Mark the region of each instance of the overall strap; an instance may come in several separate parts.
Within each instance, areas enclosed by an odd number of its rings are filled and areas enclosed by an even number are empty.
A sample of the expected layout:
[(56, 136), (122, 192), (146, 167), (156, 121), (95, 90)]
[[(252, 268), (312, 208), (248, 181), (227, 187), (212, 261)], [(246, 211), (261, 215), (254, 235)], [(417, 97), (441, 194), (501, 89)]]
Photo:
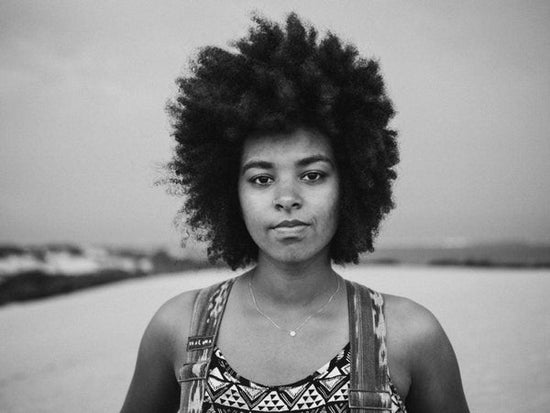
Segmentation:
[(187, 345), (186, 363), (180, 368), (178, 379), (181, 388), (180, 405), (179, 413), (201, 413), (209, 365), (218, 334), (219, 328), (230, 291), (235, 279), (233, 278), (227, 281), (199, 290), (195, 298)]
[(383, 300), (382, 295), (356, 283), (346, 280), (348, 300), (349, 324), (351, 352), (349, 403), (350, 412), (374, 413), (391, 412), (391, 394), (390, 390), (385, 339), (386, 334), (383, 307)]

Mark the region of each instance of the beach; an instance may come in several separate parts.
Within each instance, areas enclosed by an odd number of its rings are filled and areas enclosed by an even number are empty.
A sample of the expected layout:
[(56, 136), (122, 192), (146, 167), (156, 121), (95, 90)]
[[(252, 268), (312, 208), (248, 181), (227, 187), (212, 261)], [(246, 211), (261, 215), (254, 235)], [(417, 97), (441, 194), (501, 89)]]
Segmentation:
[[(236, 274), (226, 270), (215, 269), (132, 280), (29, 303), (13, 304), (0, 308), (0, 412), (112, 412), (120, 409), (132, 375), (141, 335), (152, 315), (163, 302), (183, 291), (199, 288), (225, 279)], [(545, 299), (550, 287), (550, 270), (370, 265), (335, 269), (345, 277), (360, 282), (382, 292), (406, 296), (429, 308), (439, 319), (453, 344), (460, 366), (466, 395), (472, 412), (499, 411), (513, 412), (532, 411), (545, 411), (550, 403), (550, 316), (550, 300)]]

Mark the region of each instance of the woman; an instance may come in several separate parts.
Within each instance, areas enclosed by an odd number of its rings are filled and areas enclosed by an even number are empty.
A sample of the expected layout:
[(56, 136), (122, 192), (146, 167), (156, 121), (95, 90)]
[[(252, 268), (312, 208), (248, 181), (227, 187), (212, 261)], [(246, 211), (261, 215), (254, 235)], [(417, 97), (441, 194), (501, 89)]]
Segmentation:
[(189, 76), (178, 79), (180, 92), (170, 108), (177, 144), (170, 182), (188, 195), (182, 211), (201, 240), (209, 242), (208, 257), (223, 260), (233, 269), (255, 264), (239, 277), (203, 290), (183, 293), (164, 304), (152, 319), (143, 336), (134, 375), (122, 412), (186, 411), (191, 412), (266, 411), (463, 412), (468, 412), (455, 355), (442, 327), (428, 310), (405, 298), (383, 295), (346, 281), (332, 269), (331, 263), (357, 263), (359, 253), (373, 250), (373, 240), (382, 218), (393, 206), (390, 193), (398, 157), (396, 133), (387, 127), (394, 113), (375, 61), (359, 58), (356, 49), (330, 34), (318, 42), (316, 30), (304, 26), (296, 15), (289, 14), (284, 28), (256, 16), (248, 36), (236, 42), (232, 52), (213, 47), (202, 48)]

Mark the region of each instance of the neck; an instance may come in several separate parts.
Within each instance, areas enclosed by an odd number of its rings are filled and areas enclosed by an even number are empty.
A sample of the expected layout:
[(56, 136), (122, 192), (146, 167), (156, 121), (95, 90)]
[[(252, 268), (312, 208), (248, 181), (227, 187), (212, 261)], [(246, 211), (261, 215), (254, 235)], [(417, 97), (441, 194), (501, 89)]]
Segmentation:
[(263, 303), (283, 304), (288, 308), (308, 306), (318, 297), (332, 294), (337, 287), (337, 276), (330, 264), (330, 259), (326, 257), (296, 264), (280, 263), (265, 257), (260, 256), (257, 265), (250, 273), (253, 283), (255, 293), (261, 297)]

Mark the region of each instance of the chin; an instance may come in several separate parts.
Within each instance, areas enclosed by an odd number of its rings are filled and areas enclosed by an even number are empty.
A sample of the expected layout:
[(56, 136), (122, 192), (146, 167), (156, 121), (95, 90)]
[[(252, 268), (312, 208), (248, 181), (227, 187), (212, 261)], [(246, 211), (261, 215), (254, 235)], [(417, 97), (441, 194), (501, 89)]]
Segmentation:
[(314, 250), (305, 249), (302, 247), (298, 247), (296, 248), (291, 248), (282, 250), (278, 250), (277, 252), (272, 254), (266, 253), (271, 259), (281, 263), (288, 264), (294, 264), (296, 265), (320, 258), (328, 254), (328, 248), (323, 248), (319, 250), (314, 249)]

